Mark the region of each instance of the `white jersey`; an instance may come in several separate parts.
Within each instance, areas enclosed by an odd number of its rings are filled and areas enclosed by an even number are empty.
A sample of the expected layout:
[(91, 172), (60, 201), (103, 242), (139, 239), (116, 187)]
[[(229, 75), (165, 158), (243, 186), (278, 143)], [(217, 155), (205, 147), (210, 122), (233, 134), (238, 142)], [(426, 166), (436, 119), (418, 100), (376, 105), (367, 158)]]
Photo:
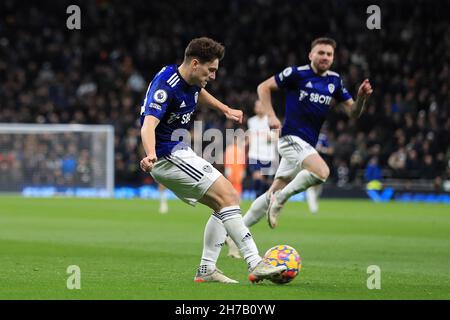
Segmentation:
[(250, 135), (249, 151), (248, 158), (263, 161), (273, 161), (276, 155), (275, 150), (276, 145), (268, 123), (268, 117), (266, 116), (262, 117), (254, 116), (248, 119), (248, 127)]

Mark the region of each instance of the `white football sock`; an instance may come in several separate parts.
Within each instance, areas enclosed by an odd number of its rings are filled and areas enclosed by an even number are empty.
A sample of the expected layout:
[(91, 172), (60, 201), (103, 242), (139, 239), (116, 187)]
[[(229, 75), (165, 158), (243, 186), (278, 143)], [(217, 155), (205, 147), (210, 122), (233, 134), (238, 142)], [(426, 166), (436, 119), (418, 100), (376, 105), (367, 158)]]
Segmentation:
[(244, 216), (243, 218), (244, 224), (248, 227), (250, 227), (258, 222), (261, 218), (265, 216), (266, 212), (268, 209), (269, 204), (269, 200), (266, 192), (253, 201), (250, 208)]
[(160, 200), (160, 205), (159, 209), (160, 213), (167, 213), (168, 209), (168, 206), (166, 193), (166, 189), (161, 190), (160, 188), (159, 192)]
[(162, 190), (159, 190), (160, 200), (161, 202), (165, 202), (167, 201), (166, 190), (166, 189)]
[(207, 266), (209, 270), (215, 268), (216, 263), (221, 251), (221, 249), (224, 244), (227, 234), (224, 226), (222, 222), (216, 217), (213, 214), (209, 219), (205, 227), (204, 234), (204, 238), (203, 251), (200, 266)]
[(301, 192), (305, 190), (309, 187), (315, 185), (325, 182), (322, 180), (313, 173), (303, 168), (295, 177), (295, 178), (280, 191), (277, 198), (280, 203), (284, 203), (293, 195)]
[(254, 268), (262, 259), (259, 255), (257, 247), (249, 230), (245, 225), (242, 218), (240, 208), (239, 206), (231, 206), (221, 209), (218, 213), (214, 213), (214, 216), (218, 217), (222, 222), (225, 227), (227, 233), (231, 238), (235, 242), (247, 263), (249, 269)]
[(309, 188), (308, 188), (305, 193), (306, 193), (306, 198), (309, 209), (311, 213), (315, 213), (318, 211), (317, 192), (314, 186), (313, 186)]

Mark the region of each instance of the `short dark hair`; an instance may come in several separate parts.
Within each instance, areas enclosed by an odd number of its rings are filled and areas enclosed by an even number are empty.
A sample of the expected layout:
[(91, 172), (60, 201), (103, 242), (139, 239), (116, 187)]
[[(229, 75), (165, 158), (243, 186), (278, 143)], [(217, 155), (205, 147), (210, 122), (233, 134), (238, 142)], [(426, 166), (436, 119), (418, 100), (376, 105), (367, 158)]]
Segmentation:
[(214, 40), (207, 37), (199, 37), (201, 38), (196, 38), (190, 41), (185, 51), (185, 55), (184, 59), (189, 62), (194, 58), (198, 59), (201, 63), (210, 62), (216, 59), (222, 60), (224, 56), (225, 52), (224, 46), (220, 43)]
[(331, 38), (325, 37), (319, 37), (321, 38), (316, 38), (316, 39), (312, 41), (311, 46), (311, 51), (316, 45), (321, 44), (331, 45), (335, 50), (337, 45), (335, 40)]

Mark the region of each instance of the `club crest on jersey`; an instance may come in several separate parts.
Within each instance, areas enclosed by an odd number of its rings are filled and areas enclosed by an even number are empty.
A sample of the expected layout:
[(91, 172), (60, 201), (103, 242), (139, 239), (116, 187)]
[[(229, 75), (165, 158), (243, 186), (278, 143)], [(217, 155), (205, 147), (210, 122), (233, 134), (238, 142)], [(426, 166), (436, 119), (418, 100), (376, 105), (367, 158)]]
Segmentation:
[(212, 171), (212, 170), (211, 166), (207, 165), (205, 165), (204, 167), (203, 165), (203, 169), (202, 167), (203, 171), (205, 171), (207, 173), (211, 173)]
[(282, 71), (284, 77), (289, 77), (292, 72), (292, 67), (289, 67), (285, 69), (284, 68), (283, 73)]
[(164, 103), (167, 99), (168, 96), (166, 91), (162, 89), (160, 89), (156, 91), (153, 96), (154, 100), (159, 103)]
[(330, 83), (329, 85), (328, 83), (328, 89), (331, 94), (334, 92), (335, 88), (334, 84)]

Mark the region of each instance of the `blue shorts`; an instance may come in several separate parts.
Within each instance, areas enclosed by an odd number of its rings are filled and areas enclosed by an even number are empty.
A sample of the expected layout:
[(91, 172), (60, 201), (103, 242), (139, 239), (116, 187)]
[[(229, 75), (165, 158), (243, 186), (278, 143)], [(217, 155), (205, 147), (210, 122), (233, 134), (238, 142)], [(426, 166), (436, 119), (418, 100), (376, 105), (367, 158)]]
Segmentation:
[(248, 162), (248, 169), (250, 173), (256, 172), (257, 171), (261, 171), (261, 169), (266, 168), (270, 168), (272, 165), (272, 161), (262, 161), (253, 159), (249, 159)]

